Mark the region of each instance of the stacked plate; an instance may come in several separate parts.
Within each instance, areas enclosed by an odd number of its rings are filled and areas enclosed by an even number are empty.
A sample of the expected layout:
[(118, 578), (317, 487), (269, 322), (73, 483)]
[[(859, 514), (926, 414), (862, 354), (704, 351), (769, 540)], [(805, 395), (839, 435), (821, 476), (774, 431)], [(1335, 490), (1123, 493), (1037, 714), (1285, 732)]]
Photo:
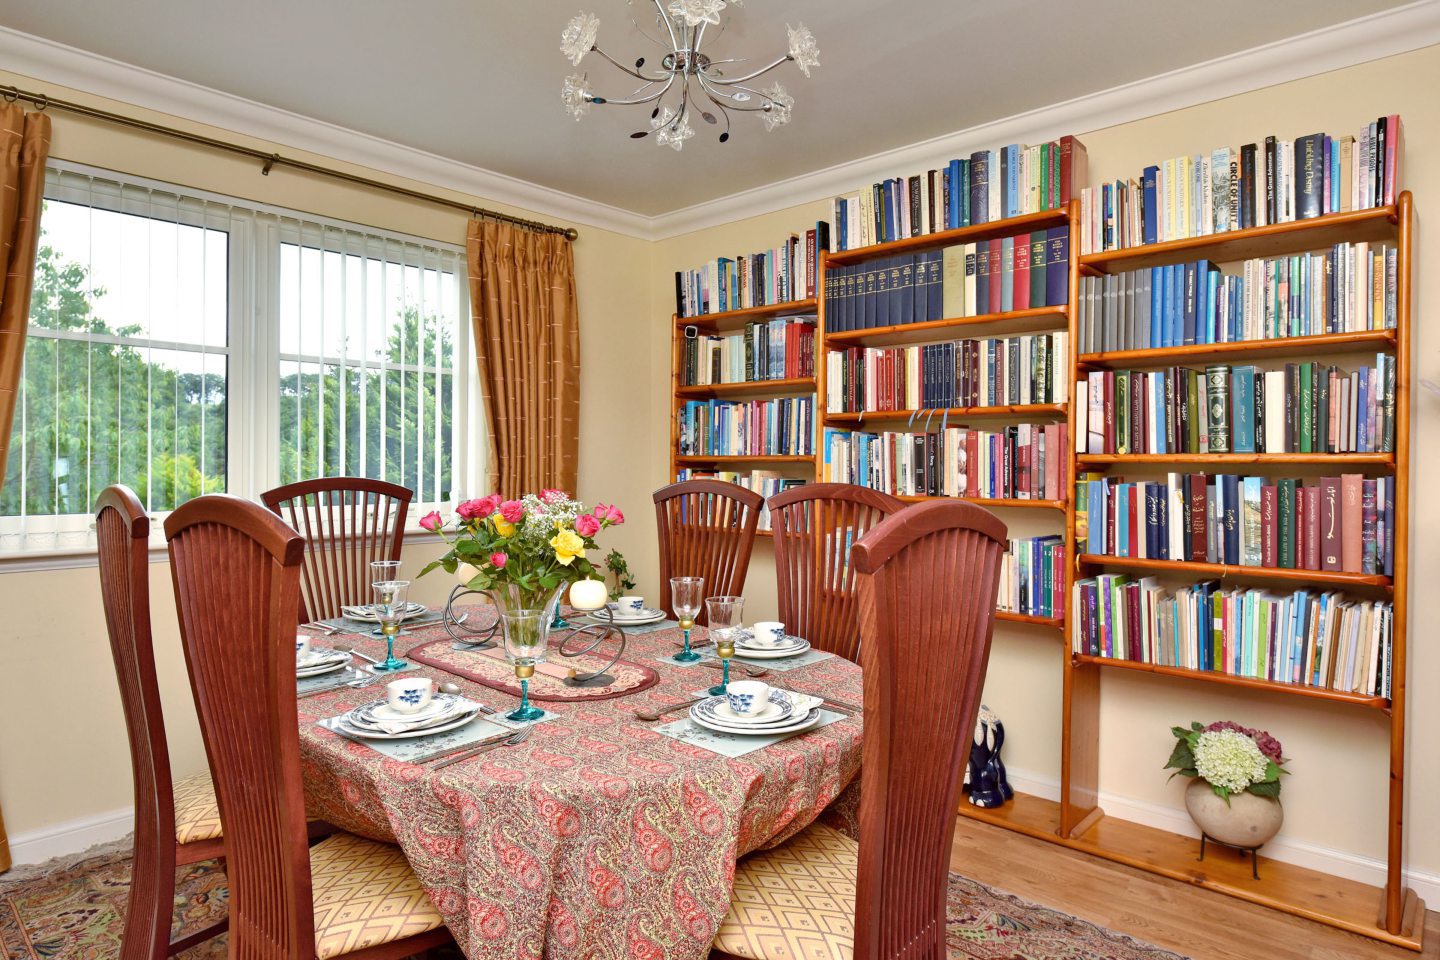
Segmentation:
[(433, 735), (456, 729), (472, 721), (480, 712), (480, 704), (457, 695), (439, 693), (419, 712), (405, 714), (395, 710), (384, 698), (366, 703), (335, 719), (338, 731), (360, 738), (382, 740), (398, 740)]
[(699, 726), (717, 732), (750, 735), (776, 735), (807, 730), (819, 721), (822, 701), (817, 698), (772, 689), (766, 708), (753, 717), (744, 717), (731, 710), (725, 696), (712, 696), (698, 702), (690, 707), (690, 719)]
[(343, 668), (351, 662), (351, 653), (333, 650), (312, 648), (305, 656), (296, 659), (296, 678), (302, 679), (332, 672)]
[[(374, 623), (379, 621), (375, 613), (373, 605), (361, 605), (359, 606), (342, 606), (342, 614), (349, 619)], [(426, 611), (425, 605), (414, 601), (409, 601), (406, 605), (404, 615), (406, 619), (413, 618)]]
[(782, 644), (762, 644), (756, 642), (752, 632), (747, 629), (740, 632), (736, 638), (736, 656), (749, 659), (780, 659), (799, 655), (810, 649), (810, 644), (802, 638), (792, 635), (786, 635)]
[(590, 619), (602, 623), (611, 623), (634, 626), (655, 623), (665, 619), (664, 611), (647, 607), (638, 612), (630, 611), (621, 611), (614, 607), (610, 607), (607, 611), (590, 615)]

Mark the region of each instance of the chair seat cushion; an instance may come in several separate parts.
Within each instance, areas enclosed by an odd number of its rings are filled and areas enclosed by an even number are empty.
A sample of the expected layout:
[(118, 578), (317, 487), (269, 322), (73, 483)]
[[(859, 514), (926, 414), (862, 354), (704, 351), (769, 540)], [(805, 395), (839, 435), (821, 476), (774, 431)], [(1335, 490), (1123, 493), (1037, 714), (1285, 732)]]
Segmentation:
[(176, 781), (173, 785), (176, 838), (177, 843), (184, 844), (213, 839), (222, 836), (222, 825), (215, 793), (209, 773), (205, 772)]
[(722, 922), (713, 945), (718, 951), (752, 960), (849, 960), (853, 957), (854, 911), (859, 844), (838, 831), (817, 822), (776, 848), (751, 854), (737, 864), (730, 911)]
[(340, 832), (310, 848), (317, 958), (321, 960), (426, 933), (442, 926), (444, 921), (419, 884), (400, 848)]

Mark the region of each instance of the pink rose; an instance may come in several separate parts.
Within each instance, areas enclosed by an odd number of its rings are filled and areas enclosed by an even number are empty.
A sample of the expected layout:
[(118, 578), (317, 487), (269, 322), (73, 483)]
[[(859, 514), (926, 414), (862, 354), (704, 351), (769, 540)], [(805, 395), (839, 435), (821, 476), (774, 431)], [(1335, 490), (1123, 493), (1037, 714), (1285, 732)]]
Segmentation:
[(612, 505), (598, 504), (594, 511), (594, 515), (602, 520), (607, 520), (614, 525), (619, 525), (624, 523), (624, 516), (619, 507)]
[(568, 494), (562, 490), (550, 488), (540, 490), (539, 498), (544, 501), (551, 504), (560, 502), (568, 499)]
[(443, 520), (438, 512), (433, 511), (420, 518), (419, 525), (422, 529), (432, 532), (438, 531), (443, 524)]
[(480, 499), (478, 503), (479, 516), (486, 517), (493, 515), (503, 498), (498, 494), (492, 493)]
[(579, 514), (575, 520), (575, 530), (581, 537), (593, 537), (601, 528), (601, 521), (590, 514)]
[(499, 510), (503, 518), (508, 522), (513, 524), (518, 523), (525, 517), (525, 511), (522, 502), (517, 500), (508, 500), (499, 504)]
[(490, 555), (489, 560), (490, 565), (496, 569), (503, 569), (506, 565), (508, 561), (508, 555), (503, 552), (495, 552)]

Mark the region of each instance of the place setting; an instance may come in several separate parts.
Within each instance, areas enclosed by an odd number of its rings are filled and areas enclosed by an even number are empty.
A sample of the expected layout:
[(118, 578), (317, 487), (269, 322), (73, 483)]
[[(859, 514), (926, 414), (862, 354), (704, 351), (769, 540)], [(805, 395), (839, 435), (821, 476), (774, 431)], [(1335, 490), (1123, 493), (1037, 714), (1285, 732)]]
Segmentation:
[(456, 693), (442, 692), (437, 682), (422, 675), (391, 680), (385, 687), (385, 696), (358, 705), (342, 714), (317, 721), (317, 725), (346, 738), (362, 742), (390, 758), (412, 763), (420, 763), (491, 745), (499, 746), (518, 732), (513, 727), (487, 719), (495, 716), (496, 710)]
[(848, 705), (842, 706), (818, 697), (777, 688), (758, 680), (729, 681), (724, 693), (717, 694), (710, 688), (688, 704), (687, 716), (656, 728), (659, 733), (731, 757), (737, 757), (842, 720), (858, 712)]

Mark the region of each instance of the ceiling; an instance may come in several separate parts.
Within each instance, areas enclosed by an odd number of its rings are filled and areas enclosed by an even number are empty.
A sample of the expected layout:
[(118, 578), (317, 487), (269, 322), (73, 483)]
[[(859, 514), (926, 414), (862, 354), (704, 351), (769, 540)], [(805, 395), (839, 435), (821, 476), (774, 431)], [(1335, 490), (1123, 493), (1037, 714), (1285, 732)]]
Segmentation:
[[(626, 0), (296, 0), (257, 0), (228, 4), (175, 0), (46, 0), (0, 0), (0, 21), (5, 27), (645, 216), (656, 216), (868, 155), (982, 124), (1402, 5), (1392, 0), (1311, 0), (1268, 4), (1249, 0), (1086, 0), (1006, 0), (994, 4), (952, 0), (753, 0), (725, 11), (734, 17), (710, 55), (775, 59), (785, 51), (785, 25), (804, 22), (820, 41), (821, 64), (807, 81), (790, 63), (775, 71), (796, 99), (792, 123), (768, 134), (756, 118), (740, 117), (729, 143), (719, 144), (704, 123), (680, 154), (627, 135), (648, 126), (648, 110), (598, 106), (580, 123), (569, 119), (558, 97), (562, 79), (574, 69), (559, 51), (559, 31), (579, 6), (600, 16), (599, 46), (624, 63), (655, 50), (628, 22)], [(624, 76), (592, 54), (582, 64), (598, 94), (625, 97), (632, 91)]]

